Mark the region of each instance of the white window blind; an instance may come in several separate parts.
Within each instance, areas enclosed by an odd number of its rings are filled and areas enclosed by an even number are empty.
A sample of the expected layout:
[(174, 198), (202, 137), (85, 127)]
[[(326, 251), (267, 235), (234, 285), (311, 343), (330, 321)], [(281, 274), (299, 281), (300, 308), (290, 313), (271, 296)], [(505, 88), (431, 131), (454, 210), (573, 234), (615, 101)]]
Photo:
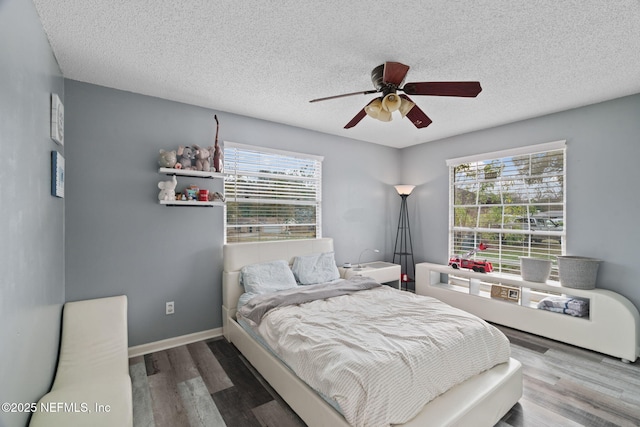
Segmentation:
[[(463, 255), (483, 243), (487, 249), (478, 253), (477, 257), (491, 261), (495, 271), (520, 274), (520, 257), (524, 256), (555, 260), (555, 256), (565, 254), (565, 140), (477, 156), (447, 160), (450, 171), (450, 254)], [(552, 278), (557, 280), (557, 268), (552, 270)]]
[(270, 149), (229, 142), (224, 143), (224, 159), (226, 210), (226, 243), (240, 242), (313, 238), (321, 237), (321, 175), (322, 157)]

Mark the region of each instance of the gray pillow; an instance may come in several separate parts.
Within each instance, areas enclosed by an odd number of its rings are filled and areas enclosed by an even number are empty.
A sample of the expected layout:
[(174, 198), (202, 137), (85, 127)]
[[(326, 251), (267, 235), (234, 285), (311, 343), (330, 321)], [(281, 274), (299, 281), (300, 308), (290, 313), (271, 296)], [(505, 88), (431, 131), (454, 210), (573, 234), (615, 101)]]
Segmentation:
[(321, 253), (304, 256), (298, 256), (294, 258), (292, 270), (295, 277), (299, 284), (306, 285), (328, 282), (340, 278), (340, 275), (334, 257), (334, 252)]
[(261, 294), (292, 288), (297, 286), (294, 276), (287, 262), (283, 260), (279, 260), (262, 263), (249, 265), (242, 267), (240, 279), (246, 293)]

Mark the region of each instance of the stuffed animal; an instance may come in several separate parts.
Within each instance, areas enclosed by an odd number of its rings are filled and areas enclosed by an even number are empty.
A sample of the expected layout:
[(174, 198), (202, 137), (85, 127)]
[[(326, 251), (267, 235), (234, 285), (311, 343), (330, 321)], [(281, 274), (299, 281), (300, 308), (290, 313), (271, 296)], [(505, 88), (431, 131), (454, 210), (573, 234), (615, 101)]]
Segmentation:
[(218, 172), (215, 167), (214, 160), (215, 146), (211, 146), (207, 148), (209, 152), (210, 156), (209, 155), (210, 169), (208, 169), (212, 172)]
[(190, 170), (194, 169), (192, 161), (194, 160), (196, 156), (195, 151), (192, 147), (188, 146), (179, 146), (177, 152), (178, 159), (177, 162), (181, 165), (181, 169)]
[(200, 148), (197, 144), (193, 147), (196, 149), (195, 154), (196, 161), (195, 164), (195, 169), (199, 171), (210, 171), (210, 158), (211, 154), (208, 149), (204, 148)]
[(173, 175), (172, 180), (158, 182), (158, 187), (160, 190), (158, 197), (159, 201), (172, 201), (176, 199), (175, 189), (177, 185), (177, 179), (175, 175)]
[(177, 155), (175, 150), (170, 151), (166, 151), (161, 148), (159, 157), (158, 162), (161, 167), (169, 168), (173, 168), (177, 161)]

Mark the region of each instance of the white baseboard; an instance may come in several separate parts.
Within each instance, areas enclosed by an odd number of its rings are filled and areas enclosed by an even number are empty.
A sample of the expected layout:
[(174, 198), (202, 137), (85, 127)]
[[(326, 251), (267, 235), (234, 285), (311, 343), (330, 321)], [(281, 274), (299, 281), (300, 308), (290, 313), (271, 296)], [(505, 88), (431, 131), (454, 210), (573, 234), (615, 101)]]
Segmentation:
[(208, 339), (216, 338), (222, 336), (223, 328), (217, 328), (176, 337), (154, 342), (131, 347), (128, 348), (129, 359), (135, 357), (184, 345)]

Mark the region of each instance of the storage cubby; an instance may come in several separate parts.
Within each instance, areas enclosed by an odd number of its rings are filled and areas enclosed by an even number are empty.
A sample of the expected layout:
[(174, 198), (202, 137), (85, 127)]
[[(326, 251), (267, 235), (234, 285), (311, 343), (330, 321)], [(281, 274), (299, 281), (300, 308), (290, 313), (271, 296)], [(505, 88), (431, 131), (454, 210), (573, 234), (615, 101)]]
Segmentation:
[[(539, 283), (526, 281), (518, 276), (496, 273), (479, 273), (468, 270), (454, 269), (446, 265), (419, 262), (416, 266), (416, 293), (434, 297), (444, 302), (474, 314), (485, 320), (617, 357), (625, 361), (634, 361), (640, 354), (640, 315), (637, 309), (626, 297), (605, 289), (578, 289), (563, 287), (557, 282), (550, 281)], [(563, 295), (588, 300), (590, 308), (588, 317), (577, 317), (535, 308), (538, 300), (548, 295), (557, 296)], [(494, 298), (490, 295), (490, 288), (493, 284), (519, 289), (519, 301), (510, 301)]]
[[(590, 304), (590, 296), (580, 291), (562, 287), (558, 282), (537, 283), (525, 281), (516, 276), (479, 273), (460, 269), (449, 269), (448, 273), (438, 273), (438, 282), (432, 281), (430, 286), (438, 286), (451, 291), (486, 298), (492, 298), (498, 301), (538, 310), (538, 301), (546, 297), (557, 297), (561, 296), (583, 300)], [(491, 296), (491, 289), (494, 285), (518, 290), (516, 299), (502, 299)], [(579, 318), (588, 319), (588, 314)], [(554, 314), (565, 315), (561, 313)], [(466, 273), (473, 273), (472, 275)]]

